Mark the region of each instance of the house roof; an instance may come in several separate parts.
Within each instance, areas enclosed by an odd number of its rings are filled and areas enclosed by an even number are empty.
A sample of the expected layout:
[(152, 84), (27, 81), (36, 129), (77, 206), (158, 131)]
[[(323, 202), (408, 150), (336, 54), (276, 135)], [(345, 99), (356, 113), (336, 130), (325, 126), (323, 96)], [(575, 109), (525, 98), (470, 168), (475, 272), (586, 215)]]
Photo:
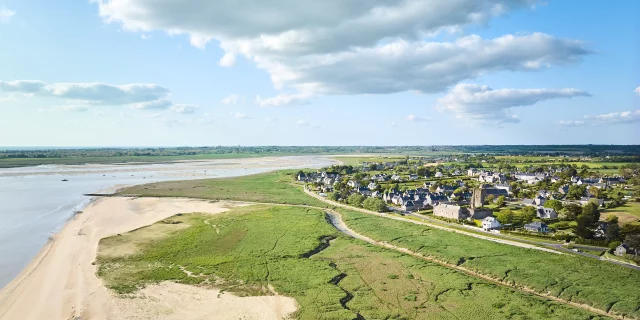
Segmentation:
[(540, 222), (534, 222), (524, 225), (525, 228), (533, 228), (538, 229), (548, 226), (544, 223)]

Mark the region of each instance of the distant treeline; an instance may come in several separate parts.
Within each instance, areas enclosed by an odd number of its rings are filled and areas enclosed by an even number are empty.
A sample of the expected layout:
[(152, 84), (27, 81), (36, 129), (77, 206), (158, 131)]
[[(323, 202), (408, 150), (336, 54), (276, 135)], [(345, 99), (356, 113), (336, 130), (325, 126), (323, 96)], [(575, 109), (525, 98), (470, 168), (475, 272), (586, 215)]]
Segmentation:
[(558, 156), (562, 155), (599, 156), (615, 156), (619, 162), (625, 157), (629, 161), (637, 161), (637, 157), (640, 153), (640, 145), (484, 145), (480, 146), (252, 146), (239, 146), (181, 147), (159, 148), (95, 148), (71, 149), (8, 150), (0, 151), (0, 159), (38, 159), (61, 158), (112, 157), (184, 156), (211, 155), (263, 155), (328, 154), (343, 154), (366, 153), (420, 155), (431, 155), (461, 153), (467, 153), (517, 155), (543, 155)]

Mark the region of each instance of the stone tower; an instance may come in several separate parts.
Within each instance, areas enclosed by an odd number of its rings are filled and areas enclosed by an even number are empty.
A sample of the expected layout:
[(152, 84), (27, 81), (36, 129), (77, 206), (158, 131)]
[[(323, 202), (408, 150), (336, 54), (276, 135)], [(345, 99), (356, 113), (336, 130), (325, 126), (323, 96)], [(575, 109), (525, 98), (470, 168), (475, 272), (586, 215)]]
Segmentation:
[(474, 188), (473, 191), (470, 205), (472, 209), (473, 208), (479, 208), (483, 206), (483, 202), (486, 197), (486, 191), (484, 185), (477, 188)]

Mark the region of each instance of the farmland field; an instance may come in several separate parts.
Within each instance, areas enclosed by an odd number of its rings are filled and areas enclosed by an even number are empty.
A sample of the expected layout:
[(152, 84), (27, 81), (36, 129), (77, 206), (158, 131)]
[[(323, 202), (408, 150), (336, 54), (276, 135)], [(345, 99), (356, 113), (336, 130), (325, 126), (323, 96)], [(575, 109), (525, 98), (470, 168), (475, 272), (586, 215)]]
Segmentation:
[(295, 316), (300, 319), (464, 319), (480, 317), (487, 319), (597, 319), (598, 317), (585, 311), (515, 291), (409, 256), (380, 248), (343, 236), (327, 223), (321, 210), (293, 207), (257, 205), (234, 209), (224, 214), (214, 216), (195, 213), (175, 216), (150, 226), (121, 235), (103, 239), (100, 243), (98, 259), (98, 275), (102, 277), (108, 287), (122, 294), (131, 293), (146, 285), (167, 280), (206, 287), (213, 285), (239, 295), (269, 295), (269, 285), (280, 294), (296, 298), (300, 308)]
[(325, 203), (305, 195), (300, 186), (294, 185), (294, 175), (296, 171), (288, 170), (231, 178), (206, 179), (185, 181), (178, 181), (155, 183), (135, 186), (121, 190), (119, 194), (156, 197), (186, 197), (207, 199), (224, 200), (302, 205), (306, 204), (325, 208)]
[(640, 275), (637, 271), (577, 256), (560, 255), (515, 247), (477, 239), (428, 227), (340, 209), (347, 224), (356, 231), (380, 241), (385, 241), (427, 255), (433, 256), (451, 263), (461, 265), (470, 270), (482, 273), (507, 282), (526, 286), (540, 293), (547, 293), (573, 302), (587, 304), (602, 310), (639, 317), (640, 313)]
[(601, 219), (605, 220), (608, 216), (613, 215), (617, 216), (621, 225), (626, 223), (640, 221), (640, 203), (636, 202), (630, 202), (622, 206), (602, 211), (601, 215)]

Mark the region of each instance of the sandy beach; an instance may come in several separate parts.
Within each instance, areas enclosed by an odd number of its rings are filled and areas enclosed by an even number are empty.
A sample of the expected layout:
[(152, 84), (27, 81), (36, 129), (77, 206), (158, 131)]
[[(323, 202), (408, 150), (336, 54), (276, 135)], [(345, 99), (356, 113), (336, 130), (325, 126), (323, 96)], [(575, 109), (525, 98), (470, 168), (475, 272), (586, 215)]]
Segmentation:
[(100, 198), (89, 205), (73, 219), (46, 245), (32, 262), (12, 281), (0, 291), (0, 319), (62, 319), (241, 319), (282, 319), (297, 309), (294, 298), (279, 296), (249, 297), (237, 297), (227, 293), (219, 294), (218, 291), (167, 282), (145, 288), (138, 293), (138, 298), (120, 298), (104, 287), (96, 274), (97, 267), (92, 264), (95, 260), (100, 239), (108, 236), (126, 232), (145, 226), (179, 213), (200, 212), (216, 214), (226, 211), (235, 204), (188, 199), (159, 198)]

